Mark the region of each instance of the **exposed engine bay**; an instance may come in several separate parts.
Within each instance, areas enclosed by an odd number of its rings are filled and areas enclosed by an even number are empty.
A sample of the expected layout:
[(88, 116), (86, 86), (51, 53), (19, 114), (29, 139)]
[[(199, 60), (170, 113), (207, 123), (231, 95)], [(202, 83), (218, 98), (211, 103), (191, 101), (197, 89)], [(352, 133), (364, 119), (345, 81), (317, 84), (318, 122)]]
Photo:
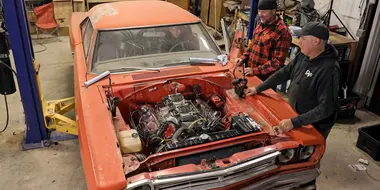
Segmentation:
[(174, 93), (164, 96), (161, 101), (154, 104), (148, 104), (138, 105), (137, 109), (133, 110), (130, 115), (129, 122), (132, 128), (136, 129), (141, 140), (145, 154), (153, 154), (177, 149), (239, 136), (245, 134), (261, 131), (261, 127), (248, 115), (244, 113), (237, 113), (234, 115), (226, 115), (225, 108), (226, 103), (222, 95), (216, 94), (202, 94), (199, 85), (192, 85), (193, 92), (184, 94), (178, 92), (177, 87)]

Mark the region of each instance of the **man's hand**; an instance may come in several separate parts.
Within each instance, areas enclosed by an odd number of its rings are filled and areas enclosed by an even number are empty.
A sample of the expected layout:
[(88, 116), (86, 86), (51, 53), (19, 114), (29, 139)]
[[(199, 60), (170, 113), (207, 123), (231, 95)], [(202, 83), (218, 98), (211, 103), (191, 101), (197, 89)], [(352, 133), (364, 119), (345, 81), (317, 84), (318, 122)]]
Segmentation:
[(274, 126), (273, 129), (273, 131), (275, 135), (279, 135), (281, 132), (281, 130), (279, 126)]
[(253, 96), (257, 94), (257, 91), (255, 87), (250, 87), (252, 88), (248, 88), (246, 91), (246, 96)]
[(243, 73), (247, 76), (252, 76), (253, 74), (253, 69), (250, 67), (246, 68), (244, 68), (244, 72), (246, 73)]
[[(244, 70), (245, 73), (243, 73), (247, 76), (252, 76), (253, 74), (253, 69), (250, 67), (246, 67), (248, 68), (244, 68)], [(244, 66), (241, 62), (244, 61), (240, 58), (235, 58), (231, 60), (232, 63), (236, 63), (237, 65), (245, 67)], [(238, 71), (242, 72), (243, 70), (242, 70), (242, 69)]]
[(281, 129), (281, 133), (290, 131), (291, 130), (294, 128), (292, 121), (289, 119), (285, 119), (281, 121), (279, 125), (280, 129)]

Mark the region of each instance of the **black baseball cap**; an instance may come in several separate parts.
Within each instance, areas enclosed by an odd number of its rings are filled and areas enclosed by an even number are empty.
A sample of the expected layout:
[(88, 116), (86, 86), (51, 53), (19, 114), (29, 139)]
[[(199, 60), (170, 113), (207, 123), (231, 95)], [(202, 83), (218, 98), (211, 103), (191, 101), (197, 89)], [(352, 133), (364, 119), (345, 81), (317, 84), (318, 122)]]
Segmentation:
[(305, 36), (313, 36), (326, 41), (329, 39), (329, 31), (328, 27), (324, 24), (320, 22), (313, 21), (306, 24), (302, 27), (302, 29), (294, 31), (295, 35), (300, 36), (298, 37)]
[(260, 0), (258, 4), (258, 10), (270, 10), (277, 9), (277, 0)]

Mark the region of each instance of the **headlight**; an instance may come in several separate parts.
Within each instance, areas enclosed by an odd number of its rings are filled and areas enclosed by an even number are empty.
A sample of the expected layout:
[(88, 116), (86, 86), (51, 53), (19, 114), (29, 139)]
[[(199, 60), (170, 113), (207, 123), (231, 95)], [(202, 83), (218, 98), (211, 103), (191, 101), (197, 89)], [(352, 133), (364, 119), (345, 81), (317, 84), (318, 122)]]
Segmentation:
[(299, 152), (299, 159), (301, 160), (305, 160), (311, 157), (311, 156), (314, 152), (315, 148), (314, 146), (305, 146), (307, 147), (302, 147)]
[(295, 154), (295, 150), (293, 149), (285, 149), (287, 150), (282, 150), (281, 153), (278, 158), (281, 163), (286, 163), (293, 159)]

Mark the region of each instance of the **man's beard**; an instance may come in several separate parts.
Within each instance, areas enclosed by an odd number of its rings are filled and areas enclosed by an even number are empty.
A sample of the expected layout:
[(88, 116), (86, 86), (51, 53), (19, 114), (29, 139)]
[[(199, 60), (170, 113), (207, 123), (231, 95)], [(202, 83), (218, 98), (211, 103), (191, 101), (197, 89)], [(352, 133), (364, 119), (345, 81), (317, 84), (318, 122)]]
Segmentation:
[(261, 20), (260, 20), (263, 25), (269, 25), (273, 23), (276, 19), (278, 17), (275, 16), (273, 17), (272, 17), (268, 19), (264, 22)]

